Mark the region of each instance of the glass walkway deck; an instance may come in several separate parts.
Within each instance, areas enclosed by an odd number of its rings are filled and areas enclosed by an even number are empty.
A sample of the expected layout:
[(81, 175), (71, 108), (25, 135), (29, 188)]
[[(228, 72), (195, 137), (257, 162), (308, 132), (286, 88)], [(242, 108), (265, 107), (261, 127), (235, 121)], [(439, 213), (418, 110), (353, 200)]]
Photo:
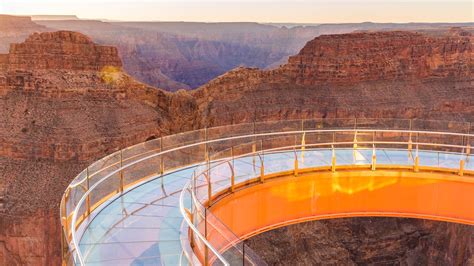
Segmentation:
[(211, 129), (171, 136), (169, 141), (160, 139), (124, 150), (107, 157), (88, 168), (73, 181), (63, 197), (62, 208), (63, 238), (65, 254), (64, 259), (65, 264), (102, 265), (159, 265), (242, 264), (242, 259), (264, 265), (250, 249), (245, 252), (236, 235), (208, 210), (210, 206), (228, 192), (240, 189), (253, 182), (261, 183), (280, 174), (297, 176), (305, 172), (323, 171), (334, 173), (346, 168), (371, 170), (376, 171), (380, 168), (402, 168), (414, 171), (439, 171), (466, 178), (474, 173), (474, 162), (469, 158), (471, 135), (447, 130), (439, 132), (409, 129), (386, 129), (386, 120), (383, 129), (373, 122), (360, 128), (350, 129), (346, 126), (326, 126), (323, 121), (315, 121), (311, 130), (299, 126), (309, 122), (294, 121), (296, 131), (287, 125), (291, 122), (285, 121), (265, 125), (265, 132), (256, 132), (254, 123), (252, 132), (246, 132), (248, 125)]

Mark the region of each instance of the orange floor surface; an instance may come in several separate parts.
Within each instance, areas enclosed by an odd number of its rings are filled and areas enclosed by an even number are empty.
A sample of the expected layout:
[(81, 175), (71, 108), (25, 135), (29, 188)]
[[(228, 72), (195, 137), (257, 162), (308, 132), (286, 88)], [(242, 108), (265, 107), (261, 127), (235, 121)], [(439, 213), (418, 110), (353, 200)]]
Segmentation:
[[(405, 171), (397, 170), (354, 170), (356, 171), (320, 172), (308, 173), (297, 177), (291, 176), (277, 178), (242, 188), (221, 198), (211, 206), (210, 211), (242, 240), (262, 232), (286, 225), (313, 220), (342, 217), (373, 216), (408, 217), (438, 220), (474, 225), (474, 178), (459, 176), (455, 174)], [(224, 232), (208, 231), (208, 238), (213, 245), (220, 250), (227, 250), (229, 243), (225, 239)]]

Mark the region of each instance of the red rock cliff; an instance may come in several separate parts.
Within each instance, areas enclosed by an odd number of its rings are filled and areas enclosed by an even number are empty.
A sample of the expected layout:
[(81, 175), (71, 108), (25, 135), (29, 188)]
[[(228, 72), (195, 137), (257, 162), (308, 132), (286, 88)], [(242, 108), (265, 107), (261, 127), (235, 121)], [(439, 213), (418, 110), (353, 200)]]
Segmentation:
[[(0, 57), (0, 143), (0, 265), (60, 265), (60, 247), (58, 207), (62, 193), (71, 179), (88, 164), (99, 158), (120, 148), (144, 141), (148, 138), (168, 134), (175, 126), (170, 120), (170, 108), (180, 104), (169, 104), (174, 97), (167, 92), (138, 83), (121, 70), (121, 61), (114, 47), (96, 45), (87, 37), (78, 33), (62, 31), (61, 32), (34, 34), (23, 43), (11, 45), (10, 54)], [(193, 126), (190, 122), (182, 131)], [(182, 112), (184, 120), (187, 112)]]
[(305, 117), (401, 117), (430, 119), (471, 120), (474, 114), (474, 108), (470, 99), (474, 98), (473, 81), (474, 66), (472, 45), (474, 38), (467, 32), (455, 31), (441, 36), (431, 36), (410, 32), (388, 32), (360, 33), (320, 36), (309, 42), (298, 55), (290, 58), (288, 63), (275, 70), (265, 71), (254, 69), (237, 69), (219, 77), (193, 92), (203, 116), (201, 122), (205, 124), (223, 124), (231, 122), (248, 121), (250, 115), (258, 119), (271, 119)]
[(114, 47), (97, 45), (93, 43), (89, 37), (78, 33), (65, 31), (56, 32), (36, 33), (27, 38), (25, 42), (11, 45), (9, 55), (9, 61), (10, 69), (17, 69), (21, 70), (36, 69), (81, 70), (93, 70), (98, 71), (107, 66), (117, 67), (121, 67), (122, 63), (118, 55), (117, 49)]
[(284, 70), (291, 73), (298, 83), (309, 85), (325, 83), (339, 83), (352, 84), (358, 82), (384, 80), (401, 80), (435, 78), (469, 78), (474, 67), (471, 59), (473, 55), (471, 36), (458, 36), (432, 37), (418, 33), (401, 32), (394, 32), (356, 33), (339, 35), (323, 35), (311, 41), (302, 49), (298, 55), (290, 57), (288, 64), (284, 66)]

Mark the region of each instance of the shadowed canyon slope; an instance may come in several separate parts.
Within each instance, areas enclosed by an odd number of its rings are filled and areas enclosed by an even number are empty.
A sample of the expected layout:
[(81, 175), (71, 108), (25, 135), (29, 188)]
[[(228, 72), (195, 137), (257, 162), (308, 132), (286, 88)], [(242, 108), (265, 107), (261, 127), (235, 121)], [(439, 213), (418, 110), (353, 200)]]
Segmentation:
[(474, 227), (466, 225), (415, 219), (387, 218), (374, 217), (372, 218), (343, 218), (308, 222), (284, 227), (260, 234), (245, 242), (270, 265), (411, 265), (474, 265)]
[(369, 117), (440, 118), (451, 120), (471, 121), (473, 116), (473, 85), (472, 35), (457, 28), (441, 37), (407, 32), (359, 33), (321, 36), (308, 43), (299, 54), (290, 58), (288, 63), (274, 70), (237, 69), (221, 76), (196, 90), (171, 93), (142, 84), (124, 73), (117, 48), (94, 44), (91, 39), (83, 34), (67, 31), (33, 34), (22, 43), (11, 45), (8, 54), (0, 55), (0, 176), (0, 264), (13, 265), (23, 264), (60, 265), (58, 205), (63, 191), (72, 178), (89, 163), (118, 149), (158, 136), (200, 127), (247, 121), (284, 118)]

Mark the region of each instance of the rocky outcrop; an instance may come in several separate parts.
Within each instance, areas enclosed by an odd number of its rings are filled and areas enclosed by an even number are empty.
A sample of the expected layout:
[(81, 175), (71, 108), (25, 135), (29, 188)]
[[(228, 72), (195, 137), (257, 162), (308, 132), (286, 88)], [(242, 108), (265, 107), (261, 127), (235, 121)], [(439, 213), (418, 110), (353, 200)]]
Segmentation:
[(339, 35), (324, 35), (315, 39), (307, 44), (298, 55), (290, 57), (288, 63), (282, 70), (286, 73), (290, 73), (297, 84), (312, 85), (325, 83), (338, 84), (351, 84), (368, 81), (387, 80), (415, 80), (433, 78), (454, 78), (458, 80), (464, 78), (469, 78), (474, 68), (471, 62), (473, 53), (470, 33), (437, 38), (417, 33), (401, 32), (394, 32), (359, 33)]
[(440, 36), (432, 36), (409, 32), (382, 32), (380, 33), (361, 33), (321, 36), (308, 43), (297, 56), (291, 57), (288, 63), (274, 70), (264, 71), (256, 69), (240, 68), (225, 74), (193, 92), (203, 115), (201, 123), (206, 124), (222, 124), (233, 122), (248, 121), (248, 113), (254, 114), (257, 120), (276, 119), (326, 117), (330, 118), (367, 117), (395, 117), (458, 120), (472, 120), (474, 109), (470, 99), (474, 97), (472, 84), (474, 67), (472, 43), (474, 39), (472, 35), (467, 32)]
[(84, 35), (73, 32), (65, 31), (56, 32), (36, 33), (28, 37), (25, 42), (11, 45), (9, 55), (9, 70), (46, 70), (50, 69), (61, 70), (101, 71), (104, 67), (112, 67), (121, 68), (122, 64), (121, 60), (115, 47), (95, 45), (90, 38)]
[[(95, 160), (118, 149), (144, 141), (151, 136), (160, 136), (178, 128), (171, 120), (171, 106), (180, 106), (167, 104), (171, 101), (169, 93), (139, 83), (122, 71), (120, 59), (114, 47), (96, 45), (87, 37), (79, 33), (61, 32), (34, 34), (23, 43), (12, 45), (9, 56), (0, 56), (0, 143), (0, 265), (60, 265), (60, 246), (58, 210), (61, 195), (73, 176)], [(179, 129), (188, 130), (191, 126)]]
[(474, 261), (474, 226), (414, 219), (394, 218), (344, 218), (309, 222), (287, 226), (257, 235), (247, 240), (246, 244), (270, 265), (428, 265), (472, 265)]

